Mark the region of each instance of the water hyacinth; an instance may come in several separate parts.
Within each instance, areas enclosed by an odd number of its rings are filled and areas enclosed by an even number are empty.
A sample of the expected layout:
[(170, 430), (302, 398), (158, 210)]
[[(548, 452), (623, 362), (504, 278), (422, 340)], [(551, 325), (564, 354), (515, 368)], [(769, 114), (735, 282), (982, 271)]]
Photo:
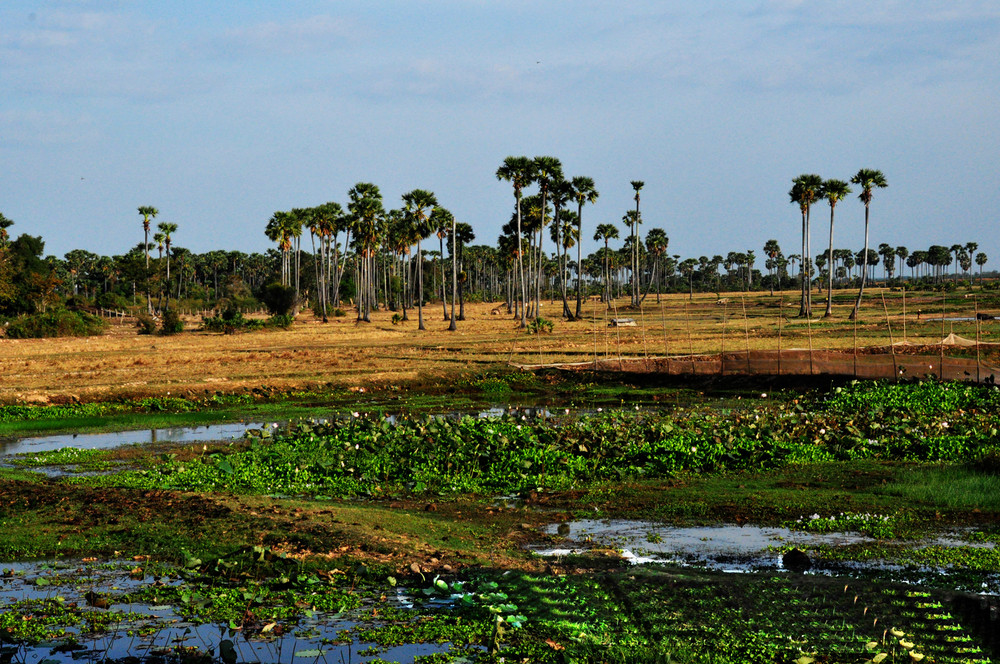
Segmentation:
[[(805, 413), (800, 403), (749, 404), (739, 409), (676, 409), (666, 413), (627, 410), (530, 418), (522, 414), (484, 418), (398, 417), (391, 420), (354, 411), (330, 421), (308, 422), (249, 434), (249, 443), (222, 454), (225, 464), (213, 457), (189, 462), (185, 467), (169, 461), (141, 472), (124, 473), (100, 480), (107, 483), (154, 488), (227, 490), (238, 493), (321, 494), (335, 496), (396, 494), (417, 486), (428, 492), (508, 493), (539, 488), (571, 488), (612, 480), (669, 478), (680, 474), (769, 469), (797, 463), (849, 460), (933, 461), (968, 458), (970, 452), (985, 453), (998, 448), (994, 410), (969, 405), (978, 397), (988, 406), (997, 392), (968, 386), (879, 385), (843, 387)], [(966, 407), (948, 414), (947, 427), (940, 426), (939, 405), (933, 394), (945, 402)], [(849, 525), (861, 527), (869, 521), (858, 518)], [(915, 404), (924, 409), (912, 412), (902, 409)], [(869, 390), (880, 398), (872, 401)]]

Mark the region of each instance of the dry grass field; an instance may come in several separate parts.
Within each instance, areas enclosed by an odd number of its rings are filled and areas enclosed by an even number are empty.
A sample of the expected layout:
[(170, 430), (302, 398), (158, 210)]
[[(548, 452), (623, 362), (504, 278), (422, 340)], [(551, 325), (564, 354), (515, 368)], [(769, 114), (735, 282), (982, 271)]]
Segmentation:
[[(660, 303), (650, 294), (641, 310), (629, 309), (624, 298), (609, 309), (594, 300), (585, 303), (583, 320), (565, 323), (559, 315), (561, 303), (544, 302), (541, 314), (555, 324), (552, 333), (531, 335), (520, 329), (501, 304), (470, 304), (457, 332), (448, 332), (440, 304), (424, 307), (426, 331), (417, 330), (416, 311), (410, 311), (410, 321), (394, 325), (391, 311), (373, 312), (371, 323), (357, 324), (352, 313), (324, 324), (303, 312), (291, 329), (228, 335), (197, 331), (200, 320), (186, 320), (187, 331), (174, 336), (140, 336), (132, 325), (114, 325), (101, 337), (28, 340), (0, 339), (0, 403), (48, 403), (159, 395), (200, 395), (217, 392), (233, 393), (260, 387), (282, 389), (335, 387), (364, 388), (427, 383), (446, 384), (460, 376), (479, 373), (498, 366), (583, 362), (602, 358), (700, 354), (752, 350), (888, 346), (892, 341), (934, 345), (950, 333), (987, 343), (1000, 341), (1000, 323), (944, 319), (975, 318), (976, 300), (957, 294), (912, 295), (875, 289), (868, 294), (858, 324), (848, 320), (853, 292), (836, 292), (833, 318), (821, 318), (824, 307), (818, 295), (811, 322), (798, 317), (798, 293), (729, 293), (662, 296)], [(631, 318), (636, 326), (611, 327), (610, 319)], [(986, 361), (996, 361), (998, 352), (985, 345), (980, 347)]]

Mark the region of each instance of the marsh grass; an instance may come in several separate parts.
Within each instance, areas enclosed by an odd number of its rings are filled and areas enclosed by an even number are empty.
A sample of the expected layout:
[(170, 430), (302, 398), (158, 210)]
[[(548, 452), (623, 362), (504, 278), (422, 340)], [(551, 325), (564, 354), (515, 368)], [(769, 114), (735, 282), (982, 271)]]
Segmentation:
[(931, 505), (954, 510), (978, 510), (984, 512), (1000, 512), (1000, 475), (982, 472), (971, 468), (963, 464), (943, 464), (922, 466), (906, 470), (898, 474), (892, 482), (879, 488), (878, 491), (887, 495), (899, 497), (916, 504)]

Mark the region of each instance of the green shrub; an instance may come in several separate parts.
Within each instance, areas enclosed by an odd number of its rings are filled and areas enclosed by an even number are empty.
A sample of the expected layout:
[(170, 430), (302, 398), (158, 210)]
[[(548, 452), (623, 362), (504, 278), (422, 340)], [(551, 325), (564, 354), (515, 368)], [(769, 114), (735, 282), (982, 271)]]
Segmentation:
[(291, 312), (295, 304), (295, 292), (294, 288), (276, 283), (271, 283), (265, 287), (260, 298), (263, 303), (271, 315), (285, 315)]
[(99, 294), (95, 300), (95, 305), (101, 308), (119, 310), (126, 310), (131, 306), (131, 302), (128, 298), (112, 292)]
[(553, 331), (554, 325), (552, 321), (541, 317), (537, 317), (528, 324), (526, 330), (528, 334), (533, 334), (550, 333)]
[(274, 314), (264, 323), (265, 327), (287, 329), (291, 327), (294, 321), (294, 317), (289, 314)]
[(166, 336), (183, 332), (184, 324), (175, 310), (167, 310), (163, 313), (159, 334)]
[(43, 338), (73, 336), (92, 336), (101, 334), (107, 327), (107, 322), (96, 316), (80, 311), (59, 310), (43, 313), (22, 315), (16, 318), (10, 323), (6, 333), (8, 338)]
[(230, 302), (227, 307), (220, 316), (214, 317), (204, 317), (202, 323), (202, 329), (208, 331), (221, 332), (225, 334), (233, 334), (239, 331), (251, 331), (261, 329), (264, 325), (263, 321), (245, 318), (241, 312)]
[(143, 335), (151, 335), (156, 333), (156, 324), (153, 318), (147, 314), (143, 313), (136, 316), (137, 322), (138, 334)]
[(337, 308), (333, 310), (332, 315), (335, 317), (345, 317), (346, 315), (346, 311), (340, 308)]

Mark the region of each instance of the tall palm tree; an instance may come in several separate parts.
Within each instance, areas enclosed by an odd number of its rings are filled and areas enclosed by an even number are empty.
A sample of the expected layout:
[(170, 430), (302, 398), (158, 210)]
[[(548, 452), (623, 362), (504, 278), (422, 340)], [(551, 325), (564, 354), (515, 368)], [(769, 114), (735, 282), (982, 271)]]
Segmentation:
[(884, 175), (880, 170), (861, 168), (851, 179), (851, 183), (861, 186), (862, 190), (858, 197), (865, 204), (865, 229), (861, 283), (857, 300), (850, 316), (851, 321), (856, 319), (863, 295), (866, 282), (869, 240), (869, 214), (873, 188), (886, 188), (888, 184)]
[(455, 301), (457, 294), (457, 279), (455, 273), (457, 262), (452, 240), (455, 230), (456, 218), (448, 209), (438, 206), (431, 211), (430, 222), (432, 229), (436, 229), (436, 233), (442, 243), (440, 248), (441, 256), (442, 299), (444, 310), (444, 320), (449, 322), (448, 303), (446, 281), (444, 267), (444, 238), (448, 238), (448, 244), (451, 248), (452, 270), (452, 293), (451, 310), (449, 330), (454, 332), (457, 328), (455, 322)]
[(900, 262), (899, 269), (901, 280), (903, 277), (903, 268), (907, 259), (909, 255), (909, 250), (904, 246), (897, 246), (895, 250), (896, 257), (898, 257)]
[(593, 238), (596, 241), (603, 241), (605, 250), (604, 253), (604, 270), (605, 292), (605, 303), (610, 306), (611, 295), (608, 260), (609, 256), (609, 240), (619, 238), (619, 233), (617, 227), (612, 224), (599, 224), (596, 229)]
[(988, 259), (986, 252), (980, 252), (975, 255), (975, 262), (980, 268), (980, 273), (979, 278), (980, 286), (982, 283), (982, 274), (984, 265), (987, 263)]
[(822, 178), (815, 174), (803, 174), (793, 179), (793, 186), (789, 193), (791, 202), (799, 205), (802, 218), (802, 250), (801, 257), (802, 273), (800, 316), (811, 317), (811, 276), (812, 272), (810, 259), (811, 253), (810, 240), (809, 215), (811, 206), (818, 198), (823, 182)]
[(276, 211), (272, 216), (268, 222), (265, 229), (265, 235), (272, 241), (278, 244), (281, 254), (281, 286), (290, 286), (289, 252), (291, 247), (290, 234), (291, 223), (289, 219), (290, 213), (283, 211)]
[[(769, 239), (762, 248), (768, 259), (764, 266), (768, 269), (769, 275), (770, 291), (770, 295), (774, 296), (774, 287), (775, 277), (773, 272), (777, 265), (777, 260), (781, 255), (780, 245), (776, 239)], [(776, 277), (780, 282), (780, 271)]]
[(358, 321), (370, 322), (370, 312), (374, 304), (374, 258), (383, 225), (384, 209), (379, 188), (374, 183), (356, 183), (348, 193), (349, 201), (348, 208), (352, 215), (356, 247), (355, 257), (358, 279), (357, 289), (358, 295)]
[[(343, 213), (341, 206), (335, 202), (327, 202), (312, 209), (308, 225), (313, 243), (314, 269), (316, 276), (317, 297), (323, 323), (328, 322), (328, 304), (330, 277), (330, 244), (335, 232), (337, 220)], [(318, 258), (315, 246), (315, 240), (319, 237), (319, 247)]]
[(526, 327), (526, 315), (527, 293), (524, 270), (521, 220), (522, 216), (521, 209), (522, 190), (534, 181), (534, 162), (525, 156), (508, 156), (496, 172), (497, 179), (513, 183), (516, 206), (517, 228), (517, 239), (516, 256), (521, 295), (521, 310), (519, 327)]
[(577, 263), (576, 298), (575, 318), (582, 318), (582, 297), (581, 293), (582, 263), (582, 242), (578, 240), (583, 237), (582, 232), (582, 210), (585, 203), (595, 203), (599, 195), (592, 178), (585, 176), (576, 176), (571, 180), (572, 196), (578, 204), (577, 217), (577, 252), (578, 256)]
[(834, 228), (834, 215), (836, 204), (852, 192), (847, 182), (835, 179), (831, 179), (823, 182), (820, 192), (820, 197), (825, 198), (830, 205), (830, 218), (829, 245), (827, 257), (828, 270), (827, 301), (824, 317), (832, 317), (832, 292), (834, 268), (833, 244)]
[(422, 239), (429, 237), (433, 230), (429, 220), (433, 209), (437, 206), (437, 199), (433, 193), (427, 190), (415, 189), (402, 196), (405, 211), (416, 238), (417, 248), (418, 282), (417, 288), (418, 314), (418, 330), (426, 330), (422, 315), (423, 287), (423, 275), (422, 271), (423, 257), (420, 243)]
[[(964, 246), (964, 250), (967, 255), (969, 260), (973, 259), (978, 248), (978, 243), (969, 241)], [(969, 265), (971, 268), (971, 263)]]
[(954, 244), (950, 247), (950, 251), (954, 256), (954, 269), (953, 280), (956, 281), (958, 280), (959, 259), (959, 252), (963, 249), (963, 245), (959, 244)]
[(539, 194), (541, 198), (541, 207), (542, 212), (538, 232), (538, 266), (536, 276), (534, 313), (537, 318), (540, 314), (541, 288), (544, 254), (542, 250), (542, 239), (544, 235), (544, 229), (549, 192), (563, 178), (561, 162), (558, 158), (547, 156), (536, 156), (533, 161), (535, 180), (539, 187)]
[(434, 234), (439, 238), (440, 255), (441, 297), (443, 309), (443, 321), (449, 321), (448, 307), (448, 299), (446, 295), (446, 282), (444, 262), (444, 240), (449, 237), (452, 232), (452, 227), (455, 222), (454, 215), (445, 208), (438, 206), (431, 211), (430, 222)]
[(563, 241), (565, 223), (562, 219), (563, 209), (568, 202), (572, 193), (572, 185), (567, 181), (561, 178), (552, 184), (551, 193), (554, 211), (552, 229), (552, 236), (557, 249), (559, 277), (563, 308), (562, 316), (568, 320), (573, 320), (573, 315), (568, 306), (566, 278), (567, 247)]
[[(568, 251), (577, 245), (577, 213), (571, 210), (565, 209), (558, 212), (558, 223), (553, 223), (550, 235), (559, 250), (560, 259), (559, 266), (559, 277), (564, 305), (563, 315), (570, 321), (574, 320), (574, 316), (568, 305), (569, 260)], [(563, 183), (569, 188), (569, 182)]]
[(640, 203), (640, 192), (644, 185), (644, 181), (633, 180), (630, 183), (634, 191), (634, 198), (636, 206), (632, 220), (632, 230), (631, 234), (632, 238), (632, 303), (633, 306), (638, 306), (640, 302), (638, 278), (639, 274), (639, 245), (636, 233), (638, 224), (642, 223), (639, 209)]
[[(149, 239), (150, 221), (158, 215), (158, 209), (152, 206), (138, 206), (138, 212), (143, 218), (144, 242), (145, 264), (146, 276), (147, 282), (149, 277)], [(152, 307), (151, 296), (147, 283), (147, 312), (152, 315)]]
[(408, 293), (407, 282), (408, 269), (405, 258), (410, 252), (410, 248), (416, 241), (415, 234), (403, 209), (391, 209), (386, 214), (386, 231), (388, 249), (395, 254), (400, 263), (400, 301), (402, 309), (402, 321), (408, 321), (407, 298)]
[(462, 321), (466, 320), (464, 310), (464, 285), (467, 279), (464, 260), (464, 249), (470, 243), (475, 240), (475, 234), (471, 225), (463, 222), (455, 223), (452, 240), (457, 243), (457, 249), (459, 276), (458, 298), (459, 300), (459, 311), (458, 320)]
[(167, 261), (166, 266), (166, 308), (169, 308), (170, 288), (171, 254), (172, 234), (178, 230), (177, 224), (166, 222), (162, 222), (158, 224), (158, 228), (163, 235)]
[[(652, 285), (652, 276), (655, 276), (657, 287), (657, 303), (660, 303), (660, 288), (659, 263), (660, 259), (665, 253), (669, 245), (669, 239), (664, 229), (658, 228), (653, 228), (648, 231), (645, 241), (647, 250), (654, 258), (650, 283)], [(648, 286), (646, 292), (643, 296), (643, 300), (649, 292)]]

